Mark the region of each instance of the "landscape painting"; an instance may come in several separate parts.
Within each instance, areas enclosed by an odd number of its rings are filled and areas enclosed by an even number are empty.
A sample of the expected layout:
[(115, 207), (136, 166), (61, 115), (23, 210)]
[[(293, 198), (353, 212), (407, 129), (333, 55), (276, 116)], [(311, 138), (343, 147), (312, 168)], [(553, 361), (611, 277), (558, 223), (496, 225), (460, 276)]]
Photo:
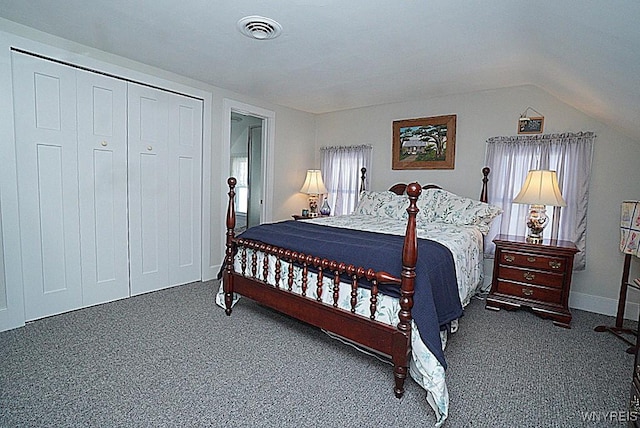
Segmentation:
[(392, 164), (392, 169), (396, 170), (409, 169), (454, 169), (455, 148), (456, 115), (439, 116), (393, 121)]

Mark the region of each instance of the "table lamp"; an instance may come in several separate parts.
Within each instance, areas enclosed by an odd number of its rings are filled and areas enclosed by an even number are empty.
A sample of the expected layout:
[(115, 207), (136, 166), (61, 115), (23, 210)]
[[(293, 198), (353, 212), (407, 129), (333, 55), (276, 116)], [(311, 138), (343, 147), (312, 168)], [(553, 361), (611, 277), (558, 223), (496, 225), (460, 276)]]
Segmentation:
[(556, 171), (544, 170), (530, 170), (527, 175), (524, 185), (513, 201), (515, 203), (531, 205), (527, 224), (529, 231), (527, 237), (527, 241), (533, 243), (540, 243), (543, 238), (543, 231), (548, 222), (548, 218), (546, 214), (546, 206), (554, 206), (565, 207), (566, 203), (561, 194), (558, 183)]
[(301, 193), (305, 193), (309, 195), (309, 217), (318, 217), (318, 195), (328, 193), (323, 181), (320, 170), (308, 170), (305, 181), (300, 191)]

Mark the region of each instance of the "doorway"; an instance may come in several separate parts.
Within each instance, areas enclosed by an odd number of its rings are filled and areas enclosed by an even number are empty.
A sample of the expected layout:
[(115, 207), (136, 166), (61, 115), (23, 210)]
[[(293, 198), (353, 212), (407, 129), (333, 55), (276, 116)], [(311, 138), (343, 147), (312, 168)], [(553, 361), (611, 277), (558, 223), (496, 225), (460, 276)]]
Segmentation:
[[(257, 129), (252, 132), (253, 136), (260, 133), (260, 162), (256, 162), (255, 154), (253, 158), (253, 165), (258, 164), (261, 170), (254, 169), (255, 176), (247, 190), (247, 198), (249, 198), (248, 190), (254, 190), (252, 196), (254, 201), (260, 201), (259, 208), (256, 202), (252, 205), (252, 222), (259, 218), (259, 223), (269, 222), (273, 220), (273, 181), (275, 134), (275, 112), (234, 100), (225, 98), (223, 101), (222, 142), (220, 161), (221, 182), (225, 188), (230, 175), (232, 162), (231, 149), (234, 142), (247, 144), (247, 176), (248, 174), (248, 128), (246, 137), (241, 139), (233, 138), (231, 134), (232, 127), (240, 129), (251, 124), (245, 124), (237, 119), (231, 120), (232, 114), (246, 122), (255, 120), (251, 125), (261, 125), (261, 134)], [(226, 217), (227, 205), (226, 201), (220, 205), (221, 219)], [(221, 231), (224, 235), (226, 230), (224, 222), (221, 223)], [(224, 240), (221, 240), (221, 250), (224, 255)], [(246, 227), (247, 222), (243, 221), (243, 226)], [(250, 205), (247, 201), (247, 211)], [(238, 218), (235, 223), (239, 225)]]
[(236, 193), (236, 233), (240, 233), (248, 228), (261, 223), (263, 198), (263, 118), (231, 110), (231, 131), (230, 135), (231, 175), (237, 178)]

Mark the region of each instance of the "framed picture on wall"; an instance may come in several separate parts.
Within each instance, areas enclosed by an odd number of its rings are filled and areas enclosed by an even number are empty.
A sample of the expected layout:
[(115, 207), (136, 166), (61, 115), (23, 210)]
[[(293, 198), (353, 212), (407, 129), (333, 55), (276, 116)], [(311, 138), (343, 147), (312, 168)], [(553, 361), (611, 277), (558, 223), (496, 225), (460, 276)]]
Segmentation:
[(544, 117), (527, 117), (523, 118), (520, 118), (518, 122), (518, 134), (535, 134), (543, 132), (544, 121)]
[(399, 120), (393, 122), (392, 159), (392, 169), (396, 170), (419, 169), (454, 169), (455, 157), (456, 115), (439, 116)]

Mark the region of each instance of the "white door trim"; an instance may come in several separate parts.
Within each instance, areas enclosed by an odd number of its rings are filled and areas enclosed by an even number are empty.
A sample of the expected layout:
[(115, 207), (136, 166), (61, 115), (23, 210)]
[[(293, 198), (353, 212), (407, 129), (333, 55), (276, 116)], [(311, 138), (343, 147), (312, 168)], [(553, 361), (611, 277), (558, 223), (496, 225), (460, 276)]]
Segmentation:
[[(227, 184), (227, 180), (229, 176), (231, 157), (230, 149), (231, 141), (231, 111), (243, 114), (263, 118), (264, 124), (262, 131), (263, 151), (262, 169), (263, 179), (263, 187), (262, 191), (263, 199), (261, 218), (261, 222), (270, 222), (273, 218), (273, 174), (275, 139), (275, 112), (227, 98), (223, 100), (222, 133), (222, 143), (220, 164), (221, 182), (223, 185), (223, 195), (226, 195)], [(226, 215), (227, 202), (227, 198), (223, 197), (221, 205), (221, 223), (223, 230), (223, 236), (226, 231), (224, 219)], [(222, 246), (224, 249), (224, 241)]]

